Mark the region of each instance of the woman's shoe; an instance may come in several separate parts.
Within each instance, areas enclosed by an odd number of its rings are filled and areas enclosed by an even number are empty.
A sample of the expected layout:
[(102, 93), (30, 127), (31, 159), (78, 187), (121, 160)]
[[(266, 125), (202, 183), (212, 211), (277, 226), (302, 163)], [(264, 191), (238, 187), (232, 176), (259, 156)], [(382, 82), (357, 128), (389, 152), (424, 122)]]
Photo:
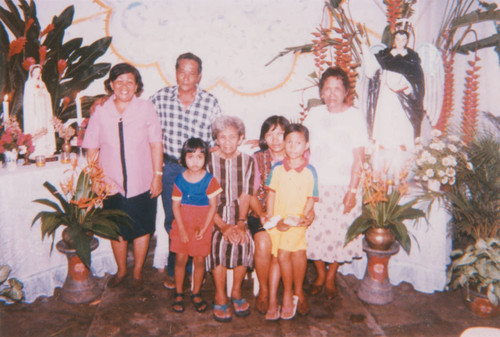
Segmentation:
[(180, 313), (184, 312), (185, 308), (183, 298), (184, 298), (184, 294), (182, 293), (175, 293), (174, 298), (174, 302), (172, 305), (172, 310), (175, 312)]
[(278, 305), (277, 310), (273, 311), (275, 312), (268, 310), (267, 313), (265, 315), (265, 320), (270, 321), (276, 321), (280, 319), (280, 317), (281, 307), (279, 306)]
[[(236, 299), (232, 298), (231, 301), (232, 302), (235, 315), (239, 317), (245, 317), (249, 315), (250, 313), (250, 307), (246, 299), (244, 298), (240, 299)], [(248, 306), (244, 310), (245, 305), (248, 304)]]
[[(216, 321), (221, 322), (229, 322), (233, 319), (229, 311), (228, 303), (220, 305), (214, 303), (213, 306), (213, 316)], [(219, 314), (217, 314), (217, 311), (222, 311), (224, 316), (222, 316)]]
[[(194, 306), (196, 311), (200, 313), (205, 312), (208, 306), (207, 302), (202, 298), (200, 293), (196, 293), (198, 294), (192, 294), (191, 296), (192, 302)], [(196, 303), (195, 298), (199, 298), (200, 300), (198, 303), (197, 301)]]
[(295, 317), (296, 312), (297, 310), (298, 300), (298, 296), (293, 296), (293, 308), (288, 310), (286, 310), (282, 309), (281, 311), (280, 318), (284, 320), (290, 320)]
[(171, 280), (169, 276), (168, 275), (163, 283), (163, 285), (166, 289), (173, 290), (175, 289), (175, 285), (173, 281)]

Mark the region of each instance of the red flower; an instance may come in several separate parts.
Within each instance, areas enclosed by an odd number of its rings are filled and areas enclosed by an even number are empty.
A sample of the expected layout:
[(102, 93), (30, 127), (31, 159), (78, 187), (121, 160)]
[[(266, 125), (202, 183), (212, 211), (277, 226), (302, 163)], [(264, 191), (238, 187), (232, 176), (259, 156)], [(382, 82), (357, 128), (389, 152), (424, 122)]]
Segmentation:
[(59, 79), (61, 79), (64, 72), (67, 66), (67, 64), (66, 60), (62, 59), (61, 58), (58, 62), (58, 65)]
[(5, 148), (1, 145), (0, 146), (0, 153), (4, 153), (5, 152)]
[(1, 140), (5, 142), (5, 143), (9, 143), (12, 142), (13, 138), (11, 133), (9, 132), (4, 132), (3, 136), (2, 134)]
[(17, 145), (20, 146), (24, 144), (25, 140), (25, 135), (21, 133), (18, 137), (17, 141)]
[(22, 65), (25, 70), (28, 71), (32, 65), (36, 64), (36, 62), (34, 58), (33, 57), (29, 57), (25, 59)]
[(31, 26), (34, 22), (34, 20), (35, 19), (31, 18), (27, 21), (26, 20), (25, 29), (25, 37), (27, 33), (27, 32)]
[(45, 62), (45, 60), (47, 52), (47, 47), (45, 46), (41, 46), (39, 49), (39, 60), (40, 58), (39, 64), (43, 65)]
[(12, 41), (9, 46), (8, 60), (13, 56), (19, 54), (23, 49), (27, 41), (25, 37), (21, 37), (17, 39)]
[(50, 24), (41, 32), (40, 37), (45, 36), (43, 35), (47, 34), (55, 28), (56, 27), (52, 24)]

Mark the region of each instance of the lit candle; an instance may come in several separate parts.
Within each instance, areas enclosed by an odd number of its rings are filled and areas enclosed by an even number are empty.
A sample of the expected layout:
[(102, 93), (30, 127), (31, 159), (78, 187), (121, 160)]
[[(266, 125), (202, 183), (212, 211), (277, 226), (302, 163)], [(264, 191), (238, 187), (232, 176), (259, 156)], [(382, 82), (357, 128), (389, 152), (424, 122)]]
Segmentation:
[(81, 99), (81, 95), (79, 92), (76, 96), (75, 100), (76, 106), (76, 114), (77, 122), (78, 126), (79, 126), (82, 120), (82, 114)]
[(6, 95), (4, 96), (3, 107), (3, 112), (4, 122), (7, 122), (9, 118), (9, 108), (8, 95)]

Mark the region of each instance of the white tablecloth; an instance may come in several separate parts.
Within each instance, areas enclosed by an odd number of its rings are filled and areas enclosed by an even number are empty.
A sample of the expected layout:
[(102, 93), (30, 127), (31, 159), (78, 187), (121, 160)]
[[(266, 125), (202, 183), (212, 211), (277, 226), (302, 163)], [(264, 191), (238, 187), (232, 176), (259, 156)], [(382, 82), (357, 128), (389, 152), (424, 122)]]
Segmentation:
[[(9, 277), (14, 277), (23, 283), (27, 302), (32, 302), (39, 296), (52, 296), (55, 288), (61, 286), (64, 282), (67, 271), (67, 261), (65, 255), (57, 251), (56, 246), (50, 254), (51, 238), (41, 239), (40, 222), (31, 227), (34, 216), (41, 210), (49, 210), (46, 206), (31, 202), (36, 199), (45, 198), (55, 200), (49, 192), (41, 185), (46, 181), (51, 182), (54, 186), (59, 187), (60, 178), (66, 170), (70, 169), (70, 165), (57, 162), (49, 162), (45, 167), (39, 168), (33, 165), (19, 167), (14, 171), (9, 171), (4, 168), (0, 168), (0, 264), (8, 264), (12, 270)], [(93, 274), (97, 276), (102, 276), (106, 273), (114, 274), (117, 270), (110, 244), (108, 240), (99, 238), (99, 247), (91, 254), (91, 266)], [(63, 227), (57, 231), (55, 243), (59, 240)]]
[[(450, 263), (451, 243), (451, 239), (448, 235), (447, 228), (447, 223), (450, 218), (443, 206), (435, 202), (428, 217), (428, 225), (422, 217), (414, 226), (412, 221), (405, 222), (409, 232), (414, 236), (411, 236), (411, 250), (409, 255), (402, 249), (395, 255), (390, 258), (388, 270), (391, 284), (396, 285), (402, 282), (407, 282), (413, 285), (415, 290), (426, 293), (432, 293), (435, 291), (443, 291), (446, 285), (446, 267)], [(353, 274), (359, 279), (363, 278), (365, 273), (367, 260), (365, 254), (363, 258), (352, 263), (345, 264), (340, 267), (340, 272), (344, 274)]]

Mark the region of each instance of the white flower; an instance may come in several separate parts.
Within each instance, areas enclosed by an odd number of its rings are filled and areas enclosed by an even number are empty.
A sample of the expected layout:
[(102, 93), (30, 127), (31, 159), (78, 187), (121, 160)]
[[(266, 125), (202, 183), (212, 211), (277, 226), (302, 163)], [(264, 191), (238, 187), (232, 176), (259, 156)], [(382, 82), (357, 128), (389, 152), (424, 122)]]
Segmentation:
[(455, 183), (455, 177), (450, 177), (449, 180), (449, 185), (454, 185)]
[(432, 142), (429, 146), (429, 148), (434, 149), (440, 151), (444, 149), (445, 148), (445, 144), (441, 141), (437, 142)]
[(449, 178), (445, 176), (445, 177), (441, 179), (441, 184), (443, 184), (443, 185), (448, 183), (449, 179)]
[(431, 164), (435, 164), (437, 161), (435, 157), (432, 156), (428, 158), (427, 161), (427, 162)]
[(455, 145), (451, 144), (448, 144), (448, 149), (454, 153), (455, 153), (459, 150), (458, 149)]
[(434, 171), (431, 169), (427, 169), (425, 173), (426, 176), (429, 177), (429, 178), (434, 176)]
[(422, 152), (422, 159), (425, 160), (430, 157), (432, 157), (431, 153), (426, 150)]
[(467, 162), (466, 165), (467, 169), (472, 170), (473, 170), (473, 166), (471, 162)]
[(421, 144), (422, 140), (421, 137), (417, 137), (416, 139), (415, 137), (414, 143), (417, 144)]
[(417, 165), (420, 166), (424, 163), (422, 159), (420, 158), (419, 157), (416, 161)]
[(437, 129), (433, 129), (431, 132), (431, 134), (433, 137), (437, 137), (441, 136), (442, 132), (441, 131)]
[(454, 177), (455, 175), (455, 170), (453, 168), (449, 167), (450, 168), (447, 168), (445, 172), (448, 177)]
[(441, 177), (445, 176), (445, 172), (442, 170), (438, 170), (437, 174), (438, 174), (439, 177)]
[(430, 190), (435, 192), (439, 191), (440, 187), (440, 183), (439, 180), (434, 179), (430, 179), (427, 184), (427, 185), (429, 189)]
[(416, 175), (415, 174), (414, 179), (415, 181), (419, 181), (420, 180), (420, 176)]
[(445, 166), (456, 166), (457, 163), (455, 157), (451, 156), (447, 156), (442, 159), (442, 164)]
[(450, 135), (449, 134), (448, 139), (453, 142), (457, 142), (459, 141), (459, 137), (458, 137), (454, 135)]
[(420, 144), (416, 144), (415, 147), (415, 151), (416, 153), (420, 152), (423, 148), (424, 147)]
[(425, 175), (422, 177), (422, 181), (428, 181), (429, 178)]

